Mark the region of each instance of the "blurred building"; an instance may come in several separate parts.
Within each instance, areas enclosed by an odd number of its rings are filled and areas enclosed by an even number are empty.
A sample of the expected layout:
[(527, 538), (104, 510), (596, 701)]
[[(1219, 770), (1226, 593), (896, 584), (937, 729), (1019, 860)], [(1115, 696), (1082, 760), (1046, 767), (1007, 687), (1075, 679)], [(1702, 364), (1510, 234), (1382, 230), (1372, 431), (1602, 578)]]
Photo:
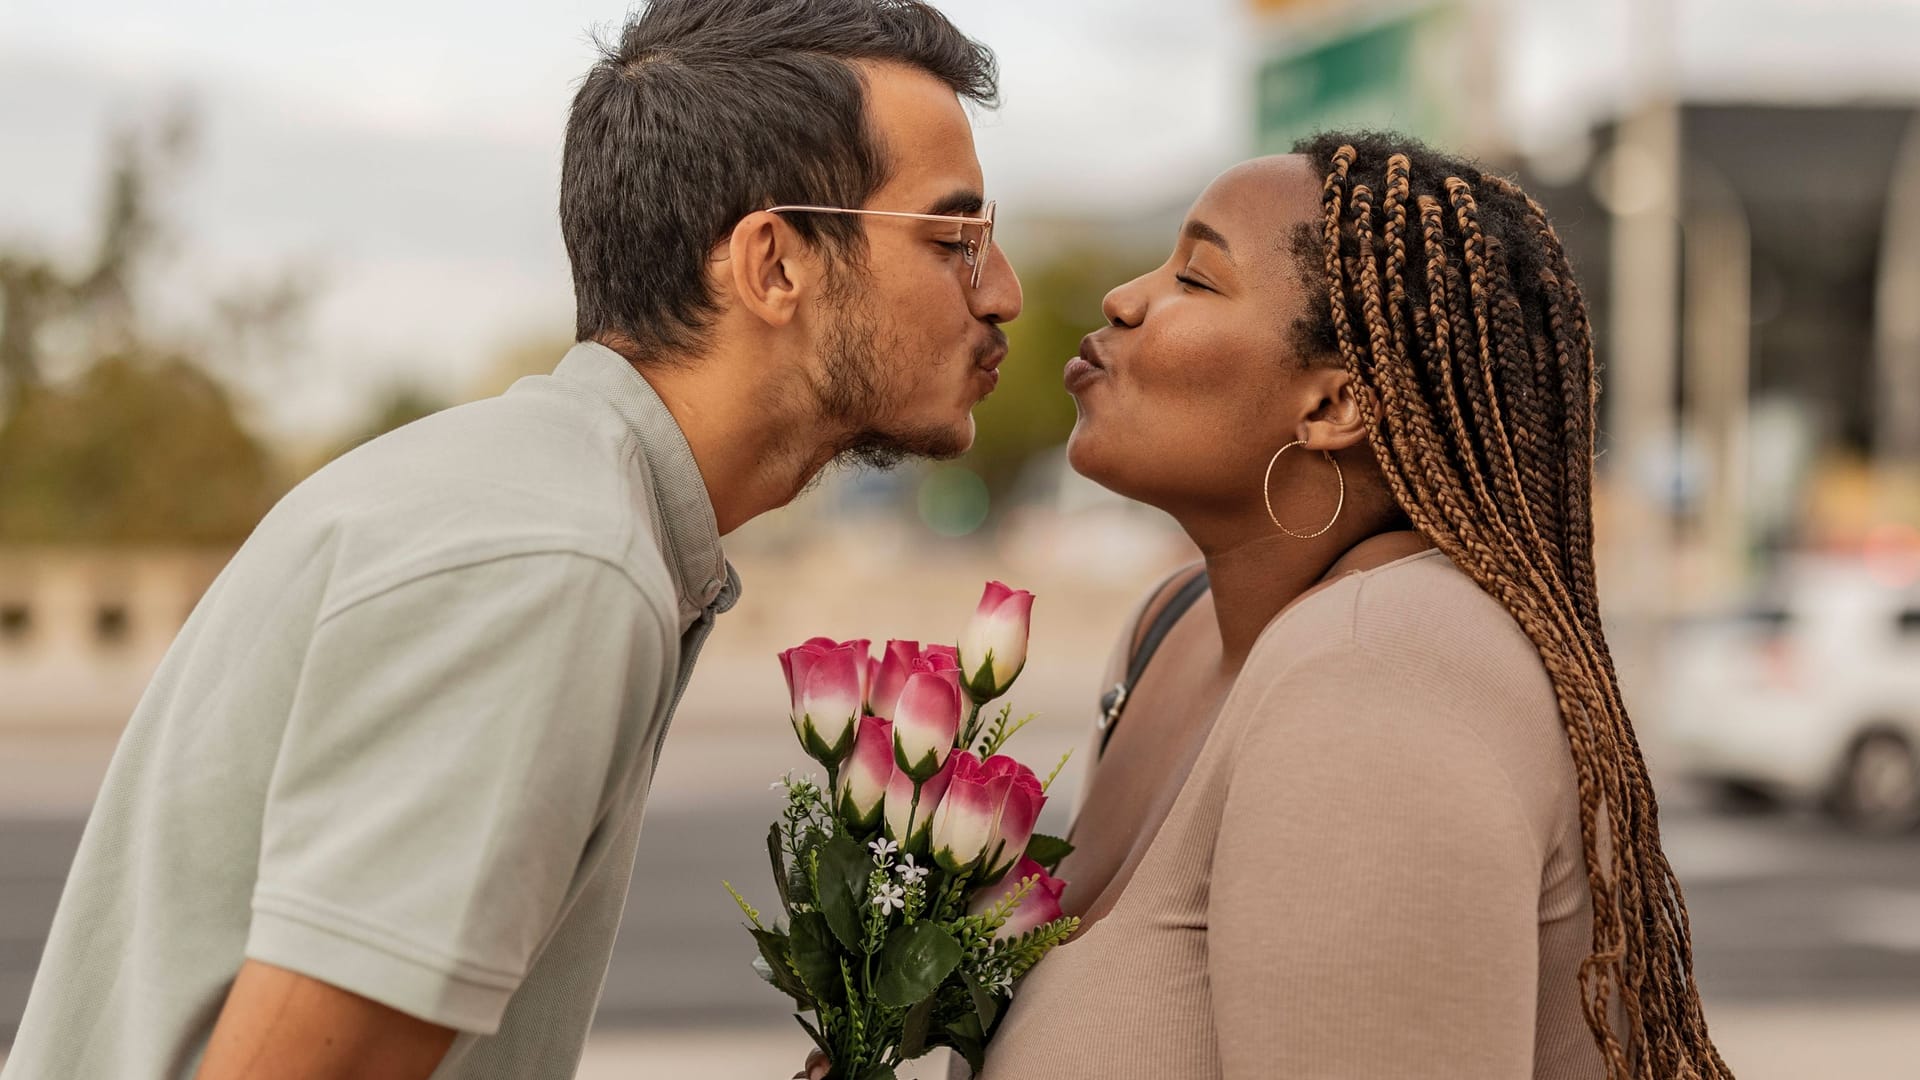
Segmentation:
[(1580, 272), (1604, 372), (1599, 470), (1602, 543), (1624, 569), (1616, 599), (1647, 614), (1722, 601), (1764, 579), (1788, 554), (1809, 548), (1849, 554), (1920, 542), (1920, 116), (1909, 93), (1863, 86), (1809, 100), (1819, 80), (1778, 80), (1768, 96), (1687, 81), (1678, 69), (1673, 12), (1651, 0), (1620, 9), (1634, 43), (1621, 94), (1592, 125), (1572, 116), (1557, 146), (1523, 155), (1497, 121), (1501, 94), (1488, 26), (1507, 10), (1499, 0), (1247, 0), (1256, 30), (1253, 151), (1282, 153), (1300, 136), (1326, 128), (1386, 128), (1475, 154), (1495, 168), (1511, 169), (1548, 206)]
[(230, 555), (228, 550), (146, 548), (13, 547), (0, 549), (0, 692), (0, 733), (117, 732), (134, 709), (155, 667), (199, 599)]
[[(1668, 475), (1654, 478), (1679, 526), (1679, 541), (1696, 540), (1758, 572), (1796, 547), (1858, 548), (1893, 525), (1920, 525), (1920, 223), (1920, 109), (1892, 104), (1813, 105), (1679, 103), (1677, 185), (1678, 306), (1665, 334), (1677, 359), (1666, 392), (1680, 432)], [(1612, 334), (1621, 267), (1617, 223), (1638, 208), (1649, 182), (1611, 120), (1585, 134), (1557, 160), (1531, 162), (1522, 179), (1550, 208), (1580, 272), (1598, 332), (1597, 351), (1606, 370), (1618, 372), (1636, 363)], [(1625, 401), (1603, 397), (1603, 428), (1620, 429)]]

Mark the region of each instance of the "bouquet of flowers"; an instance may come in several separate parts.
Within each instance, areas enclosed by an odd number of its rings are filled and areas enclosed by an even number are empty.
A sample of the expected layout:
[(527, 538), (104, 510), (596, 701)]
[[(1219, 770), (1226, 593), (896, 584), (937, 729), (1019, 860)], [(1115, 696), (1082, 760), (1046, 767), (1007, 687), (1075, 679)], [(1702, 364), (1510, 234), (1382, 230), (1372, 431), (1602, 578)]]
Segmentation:
[(1061, 917), (1062, 882), (1050, 875), (1071, 849), (1065, 841), (1032, 831), (1058, 767), (1045, 781), (1000, 750), (1032, 716), (1013, 722), (1011, 707), (982, 711), (1006, 693), (1025, 665), (1032, 594), (991, 582), (957, 647), (891, 640), (876, 660), (867, 640), (812, 639), (779, 655), (791, 694), (792, 725), (807, 754), (826, 768), (826, 783), (789, 776), (773, 786), (785, 789), (787, 807), (766, 838), (782, 919), (764, 917), (728, 883), (760, 951), (753, 964), (763, 978), (815, 1017), (795, 1016), (832, 1063), (831, 1080), (892, 1080), (896, 1066), (937, 1046), (952, 1046), (978, 1071), (985, 1046), (1019, 979), (1078, 927), (1078, 919)]

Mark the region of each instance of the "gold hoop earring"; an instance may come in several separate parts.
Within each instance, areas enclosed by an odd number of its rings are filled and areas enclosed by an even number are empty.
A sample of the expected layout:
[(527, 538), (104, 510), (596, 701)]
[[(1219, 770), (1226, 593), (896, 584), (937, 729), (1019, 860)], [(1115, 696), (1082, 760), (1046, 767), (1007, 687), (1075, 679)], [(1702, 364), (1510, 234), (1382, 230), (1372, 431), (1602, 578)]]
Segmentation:
[(1263, 482), (1263, 496), (1270, 519), (1279, 530), (1291, 537), (1302, 540), (1316, 538), (1328, 532), (1338, 520), (1344, 508), (1345, 488), (1343, 471), (1330, 452), (1322, 451), (1323, 456), (1335, 469), (1339, 485), (1339, 497), (1333, 517), (1317, 531), (1303, 534), (1289, 529), (1279, 521), (1272, 505), (1270, 493), (1271, 474), (1280, 457), (1288, 450), (1305, 444), (1301, 441), (1294, 441), (1280, 448), (1269, 462)]

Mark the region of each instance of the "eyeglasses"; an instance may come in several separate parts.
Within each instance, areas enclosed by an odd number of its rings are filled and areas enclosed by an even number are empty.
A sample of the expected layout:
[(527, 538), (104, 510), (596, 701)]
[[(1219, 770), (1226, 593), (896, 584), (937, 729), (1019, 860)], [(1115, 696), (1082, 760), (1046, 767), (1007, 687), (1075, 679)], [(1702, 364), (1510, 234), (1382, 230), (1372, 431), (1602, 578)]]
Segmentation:
[(797, 205), (769, 207), (768, 212), (778, 213), (801, 212), (884, 217), (954, 223), (961, 227), (961, 252), (963, 260), (971, 270), (970, 287), (978, 290), (992, 237), (995, 219), (995, 202), (987, 202), (979, 217)]

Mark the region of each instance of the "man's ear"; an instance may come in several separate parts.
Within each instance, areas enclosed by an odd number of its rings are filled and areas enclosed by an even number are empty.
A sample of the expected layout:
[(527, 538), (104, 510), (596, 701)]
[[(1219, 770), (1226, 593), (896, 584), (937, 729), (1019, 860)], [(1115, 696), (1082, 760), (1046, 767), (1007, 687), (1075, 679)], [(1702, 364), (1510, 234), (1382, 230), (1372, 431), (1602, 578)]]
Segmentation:
[(1301, 417), (1295, 436), (1310, 450), (1339, 452), (1366, 440), (1368, 429), (1356, 393), (1357, 388), (1351, 375), (1342, 367), (1325, 367), (1307, 370), (1299, 377)]
[(731, 291), (739, 307), (772, 327), (786, 326), (795, 318), (808, 294), (817, 287), (822, 272), (817, 254), (777, 213), (759, 212), (747, 215), (736, 225), (714, 263), (718, 287)]

